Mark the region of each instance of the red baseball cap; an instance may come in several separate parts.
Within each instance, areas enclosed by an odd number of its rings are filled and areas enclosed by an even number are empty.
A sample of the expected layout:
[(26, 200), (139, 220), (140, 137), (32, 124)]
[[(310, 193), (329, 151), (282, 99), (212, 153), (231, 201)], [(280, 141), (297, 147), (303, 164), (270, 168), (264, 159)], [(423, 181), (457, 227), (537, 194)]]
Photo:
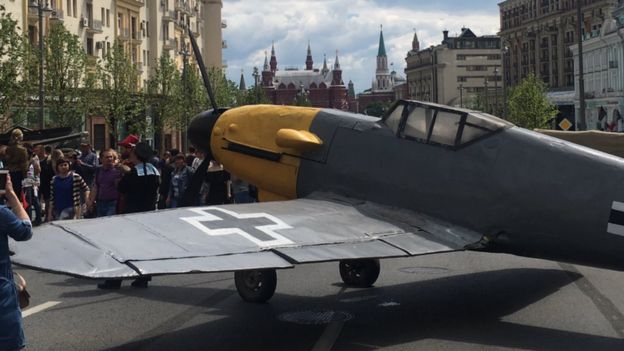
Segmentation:
[(123, 146), (129, 148), (134, 147), (139, 141), (140, 143), (140, 139), (138, 136), (130, 134), (121, 141), (118, 142), (118, 145)]

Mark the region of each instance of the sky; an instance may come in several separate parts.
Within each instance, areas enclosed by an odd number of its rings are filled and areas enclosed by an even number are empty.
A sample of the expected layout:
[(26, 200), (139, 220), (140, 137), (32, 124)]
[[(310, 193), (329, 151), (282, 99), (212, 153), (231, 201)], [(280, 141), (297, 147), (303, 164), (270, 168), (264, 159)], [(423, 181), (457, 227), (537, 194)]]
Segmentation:
[(323, 65), (323, 54), (327, 55), (328, 64), (333, 65), (337, 50), (345, 84), (352, 79), (356, 93), (370, 88), (375, 72), (380, 26), (382, 25), (389, 65), (401, 76), (405, 76), (405, 56), (410, 49), (415, 29), (419, 39), (421, 49), (441, 43), (443, 30), (448, 29), (451, 36), (460, 32), (462, 27), (470, 28), (477, 35), (493, 35), (499, 30), (498, 0), (474, 0), (469, 2), (456, 0), (252, 0), (223, 0), (222, 18), (227, 22), (227, 28), (223, 29), (223, 37), (228, 47), (223, 50), (223, 58), (228, 61), (227, 77), (238, 84), (242, 69), (248, 87), (253, 83), (252, 71), (255, 65), (261, 72), (266, 51), (270, 55), (271, 43), (274, 41), (279, 70), (292, 66), (304, 70), (308, 40), (310, 43), (315, 69)]

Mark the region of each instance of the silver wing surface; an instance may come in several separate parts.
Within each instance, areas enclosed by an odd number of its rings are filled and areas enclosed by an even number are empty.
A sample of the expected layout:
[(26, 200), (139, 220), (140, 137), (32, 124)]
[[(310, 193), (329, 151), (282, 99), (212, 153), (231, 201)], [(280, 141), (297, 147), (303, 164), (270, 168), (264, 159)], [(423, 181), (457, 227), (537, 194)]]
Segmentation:
[(418, 213), (328, 194), (317, 194), (312, 197), (288, 201), (175, 209), (76, 221), (60, 221), (35, 228), (33, 238), (26, 242), (11, 242), (11, 248), (15, 253), (11, 260), (17, 264), (37, 269), (90, 278), (123, 278), (144, 275), (228, 271), (269, 268), (289, 268), (296, 264), (349, 259), (411, 256), (460, 250), (480, 240), (479, 234)]

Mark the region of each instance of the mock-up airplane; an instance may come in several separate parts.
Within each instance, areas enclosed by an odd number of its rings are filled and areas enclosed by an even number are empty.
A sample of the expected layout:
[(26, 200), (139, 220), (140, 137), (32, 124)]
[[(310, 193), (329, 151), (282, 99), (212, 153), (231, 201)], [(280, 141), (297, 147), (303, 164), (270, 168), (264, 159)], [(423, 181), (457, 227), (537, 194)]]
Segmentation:
[(130, 278), (146, 275), (234, 271), (237, 290), (245, 301), (264, 302), (276, 291), (276, 270), (307, 263), (338, 261), (341, 278), (347, 286), (368, 287), (374, 284), (380, 272), (379, 258), (402, 257), (466, 250), (506, 253), (624, 270), (624, 191), (621, 186), (624, 175), (624, 159), (511, 125), (502, 119), (480, 112), (417, 101), (400, 100), (381, 119), (329, 109), (266, 105), (254, 105), (228, 109), (213, 109), (196, 116), (189, 128), (190, 141), (230, 172), (259, 188), (260, 203), (184, 208), (87, 220), (53, 222), (36, 228), (32, 241), (11, 244), (14, 262), (29, 267), (87, 278)]

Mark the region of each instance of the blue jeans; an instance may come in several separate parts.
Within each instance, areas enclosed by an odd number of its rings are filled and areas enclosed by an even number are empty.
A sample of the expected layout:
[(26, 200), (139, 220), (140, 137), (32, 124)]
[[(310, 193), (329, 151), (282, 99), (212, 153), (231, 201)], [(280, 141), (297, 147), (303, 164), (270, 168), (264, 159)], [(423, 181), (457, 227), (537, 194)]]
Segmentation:
[(59, 211), (60, 210), (54, 209), (54, 216), (56, 220), (61, 220), (74, 219), (75, 211), (74, 212), (74, 207), (69, 207)]
[(234, 194), (234, 202), (238, 204), (243, 203), (253, 203), (254, 201), (254, 199), (250, 196), (248, 191), (242, 191), (244, 192), (239, 192)]
[(102, 217), (115, 215), (116, 213), (117, 200), (110, 200), (108, 201), (100, 200), (98, 201), (97, 202), (96, 209), (96, 213), (97, 217)]

